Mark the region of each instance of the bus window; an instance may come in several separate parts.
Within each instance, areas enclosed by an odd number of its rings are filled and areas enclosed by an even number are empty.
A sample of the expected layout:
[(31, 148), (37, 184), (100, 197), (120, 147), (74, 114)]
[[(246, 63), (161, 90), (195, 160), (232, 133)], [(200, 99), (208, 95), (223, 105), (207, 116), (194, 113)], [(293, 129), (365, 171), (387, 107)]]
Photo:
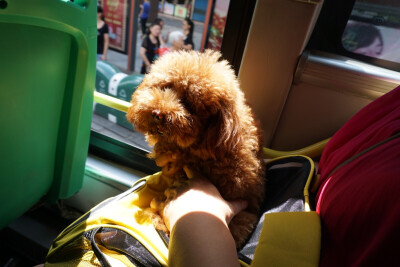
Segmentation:
[[(116, 6), (109, 1), (99, 1), (104, 13), (104, 19), (110, 29), (110, 47), (105, 61), (97, 60), (95, 90), (100, 93), (129, 102), (132, 94), (144, 77), (140, 73), (143, 60), (140, 55), (140, 48), (143, 41), (142, 30), (135, 30), (133, 24), (131, 31), (125, 23), (132, 7), (125, 0)], [(220, 50), (224, 57), (232, 62), (233, 56), (226, 52), (228, 46), (222, 47), (222, 40), (227, 34), (231, 38), (237, 39), (237, 24), (231, 26), (226, 35), (225, 28), (229, 8), (240, 14), (245, 6), (250, 4), (224, 0), (217, 0), (212, 3), (207, 0), (187, 1), (181, 0), (177, 1), (167, 0), (161, 2), (156, 11), (154, 3), (159, 1), (151, 0), (149, 17), (147, 26), (157, 18), (162, 21), (161, 33), (166, 47), (171, 47), (173, 38), (169, 38), (169, 34), (173, 32), (184, 32), (185, 17), (192, 21), (192, 39), (195, 50), (201, 51), (205, 49)], [(158, 170), (154, 163), (145, 156), (152, 149), (148, 144), (142, 134), (134, 130), (131, 124), (127, 121), (125, 112), (103, 104), (94, 102), (93, 109), (90, 148), (90, 152), (101, 157), (106, 157), (115, 161), (146, 172), (152, 173)], [(136, 51), (132, 51), (131, 57), (135, 59), (134, 67), (128, 65), (129, 57), (126, 45), (130, 32), (134, 32), (137, 36), (131, 40), (136, 42)], [(237, 43), (242, 40), (228, 40), (229, 48), (234, 47), (231, 43)], [(240, 57), (243, 49), (231, 49)], [(235, 23), (239, 23), (238, 14), (232, 16)], [(247, 12), (246, 15), (250, 21), (252, 12)], [(249, 27), (250, 22), (241, 30)]]
[(400, 63), (400, 4), (398, 1), (358, 0), (355, 3), (343, 34), (342, 37), (342, 44), (345, 49), (350, 52), (370, 57)]

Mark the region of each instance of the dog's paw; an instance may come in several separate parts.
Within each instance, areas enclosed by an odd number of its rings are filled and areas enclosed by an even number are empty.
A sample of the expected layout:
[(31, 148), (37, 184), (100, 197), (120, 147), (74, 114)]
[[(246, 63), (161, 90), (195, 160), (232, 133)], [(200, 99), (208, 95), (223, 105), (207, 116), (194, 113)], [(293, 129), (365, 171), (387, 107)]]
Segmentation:
[(151, 158), (155, 159), (156, 165), (162, 168), (162, 171), (164, 175), (171, 177), (173, 176), (177, 173), (182, 169), (182, 164), (180, 159), (179, 158), (177, 153), (171, 152), (170, 151), (162, 153), (156, 152), (154, 151), (148, 155)]
[(165, 205), (170, 201), (176, 198), (188, 189), (189, 183), (190, 185), (189, 180), (188, 180), (183, 176), (181, 176), (179, 177), (173, 181), (172, 185), (169, 187), (164, 191), (164, 195), (166, 198)]
[(160, 154), (161, 153), (155, 153), (155, 154), (151, 156), (154, 157), (156, 162), (157, 166), (162, 167), (163, 167), (171, 163), (172, 163), (176, 162), (178, 157), (176, 153), (168, 152)]
[(156, 230), (159, 230), (164, 232), (169, 235), (169, 231), (163, 219), (154, 208), (148, 208), (143, 211), (143, 214), (149, 218), (153, 225)]
[(167, 201), (175, 199), (178, 195), (178, 192), (176, 187), (173, 186), (168, 188), (164, 191), (164, 195), (166, 196), (167, 200)]

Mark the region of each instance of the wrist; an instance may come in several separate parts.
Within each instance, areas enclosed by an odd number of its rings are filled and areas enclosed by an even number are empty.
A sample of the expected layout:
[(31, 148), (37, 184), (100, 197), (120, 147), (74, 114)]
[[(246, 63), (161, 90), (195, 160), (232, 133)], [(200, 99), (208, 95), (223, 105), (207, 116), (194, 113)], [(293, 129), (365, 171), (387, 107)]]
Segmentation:
[[(228, 218), (230, 218), (228, 212), (228, 207), (223, 204), (220, 200), (201, 191), (197, 190), (191, 190), (190, 194), (181, 196), (177, 199), (168, 204), (164, 211), (164, 219), (168, 228), (171, 230), (174, 226), (179, 220), (187, 215), (196, 213), (201, 214), (199, 213), (210, 215), (218, 219), (228, 228)], [(186, 200), (186, 196), (191, 196), (189, 197)]]

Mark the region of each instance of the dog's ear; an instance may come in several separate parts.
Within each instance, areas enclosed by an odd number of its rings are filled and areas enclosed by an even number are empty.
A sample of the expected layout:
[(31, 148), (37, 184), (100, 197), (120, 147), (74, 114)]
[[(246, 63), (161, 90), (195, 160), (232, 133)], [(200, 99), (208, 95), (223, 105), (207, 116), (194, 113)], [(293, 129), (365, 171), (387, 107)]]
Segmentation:
[(213, 115), (208, 119), (207, 125), (207, 129), (204, 136), (204, 144), (207, 151), (214, 159), (218, 158), (223, 157), (226, 152), (236, 148), (235, 147), (239, 142), (239, 120), (231, 105), (220, 109)]
[[(197, 116), (203, 123), (203, 130), (201, 148), (212, 158), (220, 158), (224, 152), (232, 149), (237, 145), (239, 136), (238, 134), (240, 121), (237, 116), (237, 112), (234, 97), (225, 95), (228, 91), (214, 88), (209, 89), (210, 85), (198, 83), (194, 84), (191, 84), (185, 95), (187, 109)], [(235, 93), (233, 90), (231, 93)]]

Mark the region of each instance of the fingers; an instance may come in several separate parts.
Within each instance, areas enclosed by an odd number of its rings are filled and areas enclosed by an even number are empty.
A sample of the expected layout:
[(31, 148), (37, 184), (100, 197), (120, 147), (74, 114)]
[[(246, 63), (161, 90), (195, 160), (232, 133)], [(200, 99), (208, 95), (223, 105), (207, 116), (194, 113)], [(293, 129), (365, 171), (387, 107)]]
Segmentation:
[(161, 154), (163, 155), (158, 156), (155, 160), (157, 166), (162, 167), (166, 165), (171, 161), (170, 156), (166, 154)]
[[(186, 174), (186, 176), (190, 179), (192, 186), (194, 183), (194, 187), (201, 188), (209, 193), (211, 193), (218, 194), (222, 198), (219, 193), (218, 189), (207, 179), (199, 173), (196, 171), (186, 166), (183, 167), (183, 168)], [(227, 201), (234, 214), (235, 215), (239, 213), (241, 211), (247, 208), (248, 203), (244, 200), (234, 200), (232, 201)]]

